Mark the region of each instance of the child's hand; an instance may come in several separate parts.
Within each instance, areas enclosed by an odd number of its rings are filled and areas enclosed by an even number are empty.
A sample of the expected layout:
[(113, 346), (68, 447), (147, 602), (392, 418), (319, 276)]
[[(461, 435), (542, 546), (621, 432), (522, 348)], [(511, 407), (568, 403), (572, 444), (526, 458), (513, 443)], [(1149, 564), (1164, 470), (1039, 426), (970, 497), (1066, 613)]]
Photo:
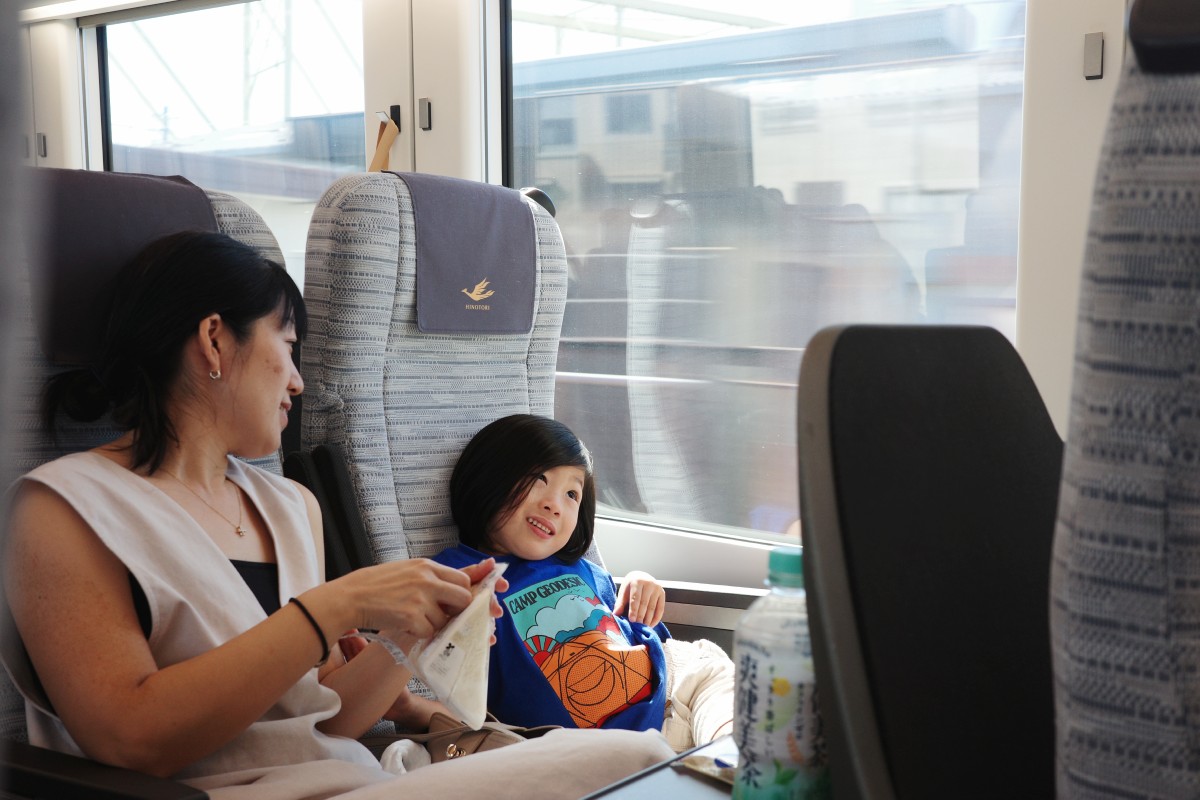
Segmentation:
[(410, 693), (406, 687), (400, 693), (388, 711), (384, 713), (383, 718), (396, 723), (397, 729), (423, 732), (428, 730), (431, 717), (435, 710), (450, 716), (455, 716), (448, 708), (439, 702)]
[(347, 663), (364, 650), (369, 645), (369, 641), (363, 637), (355, 635), (358, 631), (352, 630), (344, 634), (338, 641), (338, 648), (344, 661)]
[(661, 621), (665, 611), (665, 590), (647, 573), (640, 571), (633, 571), (627, 575), (620, 589), (614, 611), (618, 615), (624, 615), (631, 622), (640, 623), (653, 627)]

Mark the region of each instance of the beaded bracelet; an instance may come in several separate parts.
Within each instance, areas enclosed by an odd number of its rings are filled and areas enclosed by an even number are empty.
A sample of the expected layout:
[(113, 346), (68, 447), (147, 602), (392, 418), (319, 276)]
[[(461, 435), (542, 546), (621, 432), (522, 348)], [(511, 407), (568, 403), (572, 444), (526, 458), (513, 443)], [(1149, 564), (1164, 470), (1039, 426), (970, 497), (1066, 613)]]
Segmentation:
[(322, 648), (323, 656), (319, 662), (314, 666), (318, 667), (323, 666), (328, 660), (330, 656), (331, 648), (325, 635), (322, 629), (308, 609), (299, 599), (293, 597), (287, 602), (295, 604), (298, 609), (302, 612), (312, 626), (318, 637)]

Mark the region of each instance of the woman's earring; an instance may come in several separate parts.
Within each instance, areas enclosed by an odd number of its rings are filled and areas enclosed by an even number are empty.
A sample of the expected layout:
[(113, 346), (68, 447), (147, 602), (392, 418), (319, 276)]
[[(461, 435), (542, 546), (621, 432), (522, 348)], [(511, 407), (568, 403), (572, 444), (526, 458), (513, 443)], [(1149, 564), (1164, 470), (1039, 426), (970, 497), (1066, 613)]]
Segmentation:
[(216, 369), (218, 370), (208, 372), (210, 379), (214, 380), (219, 380), (221, 377), (221, 373), (220, 369)]

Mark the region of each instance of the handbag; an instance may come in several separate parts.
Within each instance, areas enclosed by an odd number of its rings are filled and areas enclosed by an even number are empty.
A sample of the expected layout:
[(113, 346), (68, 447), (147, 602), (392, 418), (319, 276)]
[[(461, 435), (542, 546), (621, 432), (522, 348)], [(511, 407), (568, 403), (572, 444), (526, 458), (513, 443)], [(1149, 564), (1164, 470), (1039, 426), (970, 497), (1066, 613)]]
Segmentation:
[(470, 754), (494, 749), (541, 736), (550, 731), (561, 728), (557, 725), (525, 727), (502, 723), (489, 713), (482, 727), (477, 730), (444, 713), (435, 712), (430, 719), (429, 730), (423, 733), (401, 733), (397, 735), (369, 737), (361, 741), (378, 757), (387, 746), (398, 740), (408, 740), (422, 744), (428, 752), (433, 763), (454, 759)]

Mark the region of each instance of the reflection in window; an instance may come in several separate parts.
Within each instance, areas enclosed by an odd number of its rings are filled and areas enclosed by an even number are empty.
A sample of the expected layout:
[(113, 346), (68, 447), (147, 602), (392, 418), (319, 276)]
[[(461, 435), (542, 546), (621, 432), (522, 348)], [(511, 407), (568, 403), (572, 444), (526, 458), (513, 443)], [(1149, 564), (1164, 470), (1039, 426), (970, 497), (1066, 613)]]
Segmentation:
[(541, 148), (558, 148), (572, 146), (575, 142), (575, 125), (573, 119), (542, 119), (539, 142)]
[[(514, 185), (540, 185), (553, 196), (571, 260), (569, 296), (559, 357), (556, 415), (576, 430), (595, 452), (603, 513), (696, 528), (794, 532), (798, 517), (794, 414), (796, 378), (804, 345), (824, 325), (854, 322), (981, 322), (1013, 336), (1025, 4), (1022, 0), (965, 0), (949, 5), (921, 0), (833, 0), (824, 4), (743, 0), (734, 14), (721, 0), (701, 0), (640, 10), (614, 0), (513, 0)], [(552, 99), (574, 125), (571, 151), (548, 150), (536, 139), (563, 135), (537, 109)]]
[(303, 257), (308, 224), (315, 202), (334, 180), (365, 165), (361, 0), (259, 0), (106, 26), (111, 161), (114, 171), (185, 176), (203, 188), (235, 194), (261, 213), (280, 242), (289, 271), (303, 285)]
[(556, 151), (560, 154), (575, 147), (576, 137), (575, 107), (572, 97), (545, 97), (538, 102), (538, 111), (540, 126), (537, 136), (537, 144), (540, 150)]
[(650, 96), (646, 94), (619, 94), (606, 97), (606, 117), (608, 133), (649, 133), (651, 129), (651, 115)]

